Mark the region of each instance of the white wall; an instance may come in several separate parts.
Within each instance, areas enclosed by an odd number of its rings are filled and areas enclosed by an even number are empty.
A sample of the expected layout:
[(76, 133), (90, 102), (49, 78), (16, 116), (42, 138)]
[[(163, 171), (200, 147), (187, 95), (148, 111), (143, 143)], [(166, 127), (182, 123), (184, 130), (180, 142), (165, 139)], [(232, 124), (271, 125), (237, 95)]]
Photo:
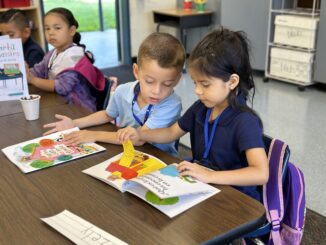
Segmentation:
[[(176, 8), (177, 4), (177, 0), (165, 0), (161, 1), (153, 0), (129, 0), (130, 24), (131, 51), (131, 57), (137, 57), (138, 49), (143, 39), (147, 37), (150, 34), (156, 31), (156, 24), (154, 24), (153, 15), (152, 11), (160, 9), (172, 9)], [(175, 29), (175, 28), (162, 26), (160, 28), (160, 32), (167, 32), (175, 36), (176, 36), (178, 30)]]

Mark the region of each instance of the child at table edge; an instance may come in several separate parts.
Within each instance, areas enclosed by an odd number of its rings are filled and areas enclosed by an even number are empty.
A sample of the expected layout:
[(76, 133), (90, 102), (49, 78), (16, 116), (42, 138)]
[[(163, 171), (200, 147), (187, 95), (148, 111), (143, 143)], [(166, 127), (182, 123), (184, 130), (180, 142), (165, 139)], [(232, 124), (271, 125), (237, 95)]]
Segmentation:
[(27, 79), (29, 83), (42, 90), (49, 92), (53, 92), (65, 98), (69, 104), (73, 104), (81, 106), (93, 112), (96, 112), (97, 103), (95, 91), (104, 91), (105, 83), (105, 79), (103, 73), (93, 65), (94, 61), (93, 55), (89, 51), (85, 51), (85, 45), (81, 44), (81, 36), (77, 29), (79, 25), (77, 20), (74, 17), (71, 11), (65, 8), (54, 8), (47, 12), (44, 17), (44, 24), (45, 36), (47, 40), (54, 48), (46, 54), (41, 62), (35, 65), (31, 70), (27, 69)]
[(5, 12), (1, 14), (0, 21), (0, 30), (2, 35), (9, 35), (10, 38), (20, 38), (22, 42), (23, 46), (24, 59), (29, 67), (33, 67), (37, 63), (38, 63), (42, 60), (44, 56), (44, 52), (42, 48), (32, 39), (31, 34), (31, 27), (28, 19), (22, 11), (18, 9), (10, 9)]
[[(138, 128), (144, 130), (167, 127), (173, 124), (180, 116), (182, 107), (180, 97), (174, 92), (174, 88), (180, 79), (185, 58), (185, 51), (180, 41), (171, 35), (166, 33), (151, 33), (141, 44), (138, 53), (137, 60), (137, 64), (133, 64), (133, 72), (137, 81), (119, 85), (111, 98), (106, 110), (100, 111), (81, 118), (72, 120), (68, 117), (61, 115), (55, 115), (60, 121), (44, 125), (45, 128), (53, 128), (44, 134), (52, 133), (74, 127), (84, 128), (111, 122), (114, 119), (118, 127), (124, 127), (129, 126)], [(76, 144), (84, 142), (103, 142), (117, 144), (121, 143), (117, 141), (116, 132), (112, 132), (81, 130), (64, 136), (66, 144)], [(177, 152), (173, 141), (166, 144), (153, 144), (162, 150), (176, 156)]]
[(266, 184), (269, 176), (268, 161), (264, 147), (262, 122), (258, 116), (246, 103), (250, 89), (254, 89), (254, 84), (250, 62), (247, 39), (243, 33), (221, 28), (208, 34), (195, 48), (189, 57), (189, 73), (195, 84), (195, 92), (199, 99), (185, 113), (177, 122), (168, 128), (140, 131), (130, 127), (118, 130), (118, 141), (123, 142), (130, 138), (136, 144), (141, 140), (161, 143), (173, 141), (190, 132), (191, 148), (193, 157), (192, 162), (184, 161), (177, 165), (181, 175), (189, 175), (203, 182), (226, 185), (231, 185), (248, 195), (261, 201), (260, 193), (256, 186)]

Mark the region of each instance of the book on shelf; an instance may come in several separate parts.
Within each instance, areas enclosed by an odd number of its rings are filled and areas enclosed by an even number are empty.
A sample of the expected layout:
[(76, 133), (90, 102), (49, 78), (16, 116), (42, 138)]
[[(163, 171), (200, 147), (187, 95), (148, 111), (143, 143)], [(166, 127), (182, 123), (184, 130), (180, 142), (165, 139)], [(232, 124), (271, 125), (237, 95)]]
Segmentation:
[(171, 218), (181, 213), (195, 205), (218, 193), (218, 189), (212, 186), (194, 179), (188, 176), (181, 176), (177, 168), (177, 164), (173, 164), (167, 165), (159, 159), (149, 154), (134, 150), (131, 142), (124, 144), (124, 152), (113, 157), (101, 163), (84, 170), (83, 172), (106, 183), (122, 192), (128, 192), (142, 199), (162, 212)]
[(45, 168), (60, 164), (103, 151), (105, 150), (105, 148), (95, 143), (85, 143), (77, 145), (68, 145), (63, 142), (64, 135), (80, 129), (78, 128), (73, 128), (64, 131), (58, 132), (31, 140), (7, 147), (2, 150), (6, 157), (19, 168), (22, 172), (27, 173), (39, 170)]

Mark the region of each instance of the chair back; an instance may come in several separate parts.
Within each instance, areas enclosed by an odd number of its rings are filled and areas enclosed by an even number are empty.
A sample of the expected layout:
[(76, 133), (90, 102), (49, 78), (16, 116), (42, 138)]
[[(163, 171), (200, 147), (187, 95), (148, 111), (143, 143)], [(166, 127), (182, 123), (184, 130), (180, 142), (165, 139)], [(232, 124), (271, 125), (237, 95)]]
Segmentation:
[(109, 102), (112, 90), (111, 92), (112, 85), (114, 84), (114, 81), (110, 80), (106, 75), (105, 77), (105, 86), (103, 91), (93, 90), (92, 92), (94, 96), (95, 98), (96, 96), (96, 105), (97, 111), (105, 110)]

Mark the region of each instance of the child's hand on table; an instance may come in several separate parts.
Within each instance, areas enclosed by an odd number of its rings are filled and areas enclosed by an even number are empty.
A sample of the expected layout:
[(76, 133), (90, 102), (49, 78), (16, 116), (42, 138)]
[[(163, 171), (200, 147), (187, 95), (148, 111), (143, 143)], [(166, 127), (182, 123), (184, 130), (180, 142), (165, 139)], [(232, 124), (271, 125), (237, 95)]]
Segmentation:
[(72, 119), (66, 116), (57, 114), (54, 116), (61, 121), (59, 121), (43, 125), (43, 128), (53, 128), (42, 135), (47, 135), (53, 133), (68, 129), (75, 127), (75, 126)]

